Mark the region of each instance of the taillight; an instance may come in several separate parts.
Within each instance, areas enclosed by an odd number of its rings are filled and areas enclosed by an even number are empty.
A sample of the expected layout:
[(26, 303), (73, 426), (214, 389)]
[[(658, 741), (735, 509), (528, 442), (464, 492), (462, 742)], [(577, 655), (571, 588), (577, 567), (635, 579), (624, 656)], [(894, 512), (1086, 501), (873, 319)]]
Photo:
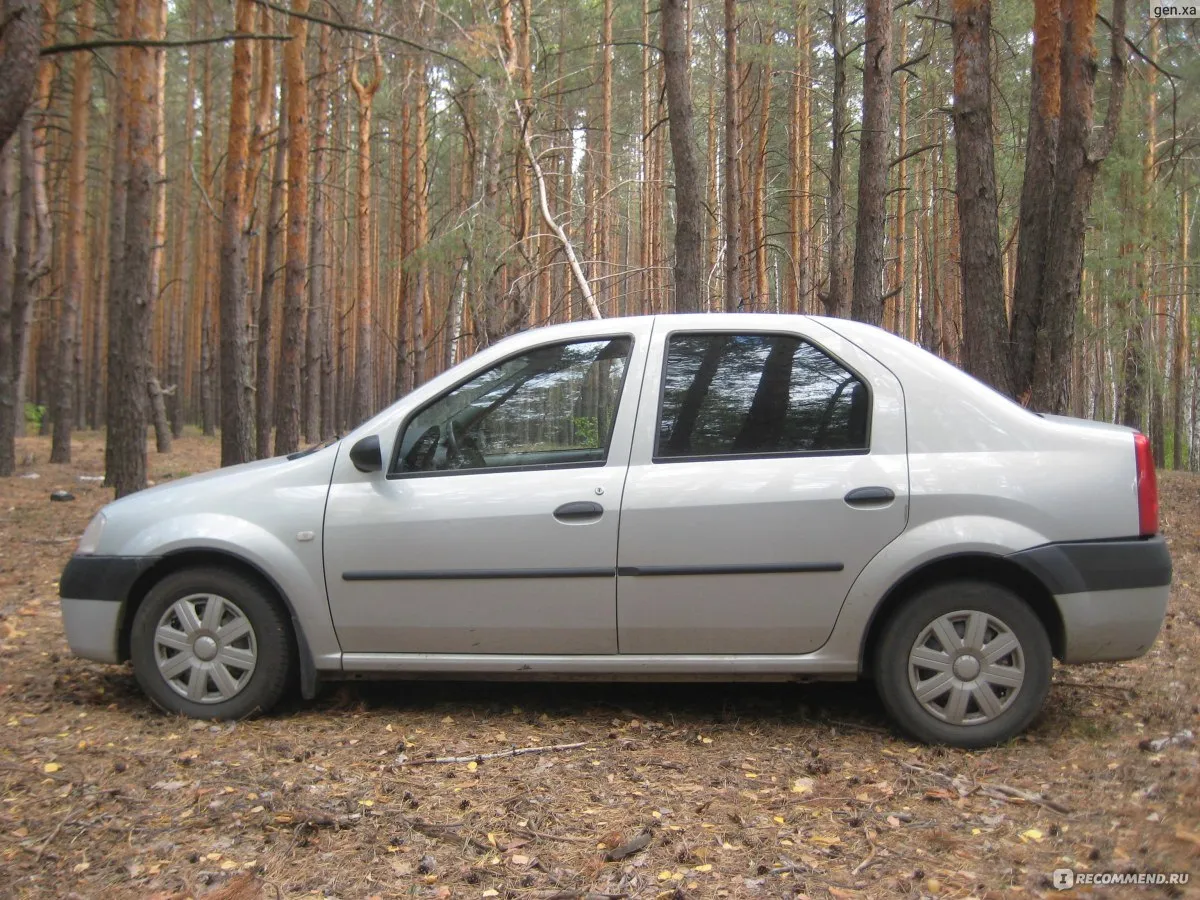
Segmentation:
[(1159, 505), (1154, 460), (1149, 440), (1144, 434), (1134, 433), (1137, 480), (1137, 492), (1139, 519), (1139, 528), (1141, 536), (1149, 536), (1157, 533), (1159, 524)]

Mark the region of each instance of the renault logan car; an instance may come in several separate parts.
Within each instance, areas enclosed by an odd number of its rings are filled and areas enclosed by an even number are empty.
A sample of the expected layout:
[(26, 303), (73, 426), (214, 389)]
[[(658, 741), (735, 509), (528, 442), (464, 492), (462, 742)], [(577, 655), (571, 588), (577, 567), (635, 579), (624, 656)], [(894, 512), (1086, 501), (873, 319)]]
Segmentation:
[(799, 316), (692, 315), (587, 321), (532, 330), (502, 341), (434, 379), (329, 446), (187, 478), (109, 504), (90, 524), (59, 582), (66, 633), (75, 654), (112, 664), (129, 658), (141, 687), (162, 709), (201, 718), (234, 718), (268, 710), (293, 683), (311, 698), (320, 680), (387, 676), (677, 678), (791, 680), (872, 678), (894, 722), (916, 739), (972, 747), (1005, 740), (1029, 725), (1047, 696), (1053, 657), (1068, 663), (1126, 659), (1147, 653), (1163, 621), (1172, 565), (1159, 529), (1155, 475), (1147, 439), (1127, 428), (1031, 413), (910, 343), (861, 323)]

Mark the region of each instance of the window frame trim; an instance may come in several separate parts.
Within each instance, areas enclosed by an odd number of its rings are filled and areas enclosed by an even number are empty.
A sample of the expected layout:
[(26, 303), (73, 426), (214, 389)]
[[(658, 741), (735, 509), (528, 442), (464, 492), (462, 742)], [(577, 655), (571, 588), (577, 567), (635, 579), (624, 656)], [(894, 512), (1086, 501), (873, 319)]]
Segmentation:
[[(871, 454), (874, 411), (874, 392), (870, 381), (855, 367), (811, 337), (793, 330), (752, 329), (748, 330), (679, 328), (668, 331), (663, 338), (663, 349), (652, 450), (650, 458), (652, 464), (665, 464), (695, 462), (863, 456)], [(786, 336), (811, 345), (851, 374), (867, 390), (868, 416), (865, 448), (817, 450), (774, 451), (749, 453), (692, 454), (677, 456), (659, 456), (665, 396), (667, 370), (671, 340), (678, 335), (722, 336), (727, 337), (773, 337)]]
[[(617, 418), (623, 402), (630, 369), (633, 365), (637, 339), (632, 332), (616, 332), (597, 335), (563, 339), (530, 345), (500, 358), (484, 368), (475, 369), (432, 398), (405, 415), (397, 429), (385, 477), (389, 480), (496, 473), (531, 472), (604, 467), (608, 464)], [(626, 367), (617, 396), (616, 413), (604, 446), (603, 459), (590, 461), (498, 466), (498, 467), (405, 472), (397, 471), (404, 433), (416, 417), (480, 375), (512, 360), (544, 348), (623, 339), (630, 341)]]

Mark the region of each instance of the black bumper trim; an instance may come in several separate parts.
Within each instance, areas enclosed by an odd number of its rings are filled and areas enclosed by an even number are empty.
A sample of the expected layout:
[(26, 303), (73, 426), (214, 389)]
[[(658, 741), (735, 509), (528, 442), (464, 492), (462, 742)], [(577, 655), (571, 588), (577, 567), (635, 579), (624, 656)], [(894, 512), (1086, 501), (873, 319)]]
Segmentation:
[(1148, 588), (1170, 585), (1172, 576), (1172, 563), (1165, 540), (1160, 536), (1145, 538), (1097, 541), (1052, 543), (1016, 553), (1009, 557), (1039, 579), (1051, 593), (1057, 595), (1077, 593)]
[(59, 596), (66, 599), (97, 600), (122, 603), (126, 600), (133, 585), (142, 574), (158, 561), (160, 557), (131, 557), (76, 555), (66, 565), (59, 582)]

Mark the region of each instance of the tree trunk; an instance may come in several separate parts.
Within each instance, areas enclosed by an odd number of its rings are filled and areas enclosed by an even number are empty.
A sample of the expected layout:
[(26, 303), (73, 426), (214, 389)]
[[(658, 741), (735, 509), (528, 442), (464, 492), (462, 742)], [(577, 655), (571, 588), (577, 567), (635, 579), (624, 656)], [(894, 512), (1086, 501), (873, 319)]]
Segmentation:
[(288, 144), (287, 131), (287, 83), (280, 86), (280, 112), (272, 170), (271, 188), (268, 206), (264, 259), (257, 314), (257, 361), (255, 378), (256, 456), (261, 459), (271, 456), (272, 427), (274, 420), (273, 392), (275, 385), (274, 361), (276, 352), (275, 289), (283, 263), (284, 220), (288, 178), (287, 167)]
[[(68, 464), (71, 460), (71, 434), (75, 416), (74, 402), (76, 369), (80, 364), (80, 347), (77, 341), (77, 329), (84, 284), (86, 261), (86, 234), (88, 131), (92, 74), (92, 56), (88, 53), (76, 53), (74, 61), (74, 84), (70, 117), (70, 154), (67, 173), (68, 193), (67, 207), (77, 213), (68, 217), (65, 242), (65, 277), (58, 332), (57, 374), (52, 412), (53, 432), (50, 462)], [(76, 12), (78, 41), (85, 42), (93, 38), (94, 6), (91, 0), (80, 0)]]
[(1096, 16), (1096, 0), (1064, 0), (1063, 82), (1062, 87), (1064, 103), (1060, 129), (1051, 222), (1042, 284), (1041, 323), (1035, 346), (1033, 393), (1033, 408), (1050, 412), (1063, 412), (1068, 408), (1069, 386), (1076, 314), (1079, 298), (1087, 214), (1099, 165), (1111, 148), (1119, 123), (1125, 81), (1125, 0), (1114, 0), (1109, 107), (1104, 130), (1095, 145), (1091, 139), (1096, 65), (1092, 38)]
[(1059, 0), (1034, 0), (1034, 35), (1029, 122), (1025, 153), (1025, 164), (1019, 210), (1019, 238), (1015, 273), (1010, 333), (1011, 363), (1011, 385), (1014, 396), (1027, 401), (1032, 389), (1036, 334), (1041, 324), (1040, 299), (1046, 249), (1050, 227), (1061, 109), (1061, 73), (1062, 29)]
[(34, 0), (4, 0), (2, 13), (4, 25), (0, 33), (0, 147), (5, 146), (16, 131), (31, 101), (37, 72), (41, 34), (41, 6)]
[(1012, 392), (1005, 344), (1008, 331), (1004, 303), (992, 126), (990, 48), (991, 0), (955, 0), (953, 7), (954, 79), (954, 123), (956, 158), (956, 195), (960, 234), (960, 260), (963, 312), (963, 360), (966, 371), (1004, 393)]
[(371, 80), (364, 84), (359, 78), (357, 57), (351, 58), (350, 81), (359, 104), (358, 133), (358, 168), (356, 220), (357, 224), (358, 281), (355, 299), (357, 339), (351, 421), (356, 425), (366, 420), (376, 411), (375, 397), (373, 339), (373, 310), (374, 306), (373, 263), (371, 256), (372, 215), (371, 194), (371, 126), (374, 97), (382, 82), (383, 65), (377, 39), (372, 49), (373, 73)]
[(832, 6), (830, 38), (833, 58), (833, 83), (831, 103), (831, 159), (829, 171), (829, 251), (828, 292), (822, 299), (827, 316), (845, 317), (850, 311), (850, 300), (847, 296), (844, 238), (845, 220), (845, 199), (842, 181), (845, 134), (844, 122), (846, 114), (846, 52), (842, 45), (845, 14), (845, 0), (833, 0)]
[[(221, 228), (219, 313), (220, 341), (221, 466), (245, 463), (254, 458), (251, 403), (253, 387), (250, 375), (250, 358), (246, 332), (249, 278), (247, 270), (248, 236), (245, 231), (247, 170), (250, 139), (250, 92), (252, 80), (252, 65), (250, 41), (235, 41), (234, 46), (227, 150), (225, 161)], [(236, 0), (236, 30), (246, 34), (254, 28), (254, 0)]]
[(693, 106), (688, 68), (688, 45), (686, 0), (663, 0), (661, 11), (665, 84), (670, 124), (670, 135), (675, 177), (676, 215), (675, 258), (675, 310), (679, 312), (698, 312), (701, 308), (701, 287), (703, 280), (703, 262), (701, 236), (701, 225), (703, 213), (701, 186), (693, 134)]
[(864, 46), (863, 110), (860, 150), (858, 207), (851, 307), (852, 318), (879, 326), (883, 321), (883, 289), (886, 200), (889, 163), (888, 153), (892, 128), (890, 117), (891, 111), (892, 29), (890, 0), (866, 0), (866, 42)]
[(724, 0), (724, 74), (725, 96), (724, 100), (725, 162), (724, 169), (725, 275), (724, 307), (726, 312), (735, 312), (743, 306), (740, 291), (740, 239), (739, 210), (740, 192), (738, 174), (739, 155), (738, 64), (737, 60), (738, 14), (737, 0)]
[(171, 449), (171, 433), (167, 415), (165, 399), (162, 387), (156, 377), (149, 377), (147, 384), (147, 393), (151, 421), (154, 428), (156, 440), (156, 452), (161, 453), (169, 453)]
[(35, 294), (34, 289), (36, 259), (37, 223), (35, 189), (36, 165), (34, 150), (34, 131), (32, 115), (27, 115), (18, 127), (20, 196), (18, 209), (15, 268), (12, 291), (12, 325), (11, 394), (12, 422), (15, 435), (23, 435), (25, 428), (25, 384), (31, 338)]
[(307, 91), (304, 52), (307, 34), (307, 22), (299, 16), (307, 13), (309, 0), (293, 0), (292, 10), (298, 14), (289, 18), (290, 40), (284, 48), (284, 77), (287, 83), (288, 173), (287, 258), (285, 274), (279, 389), (275, 412), (275, 454), (295, 452), (299, 443), (300, 409), (300, 371), (303, 336), (304, 291), (307, 268), (308, 193), (307, 188), (308, 164)]
[(1175, 343), (1172, 374), (1172, 469), (1179, 470), (1183, 468), (1188, 449), (1184, 437), (1185, 422), (1184, 415), (1184, 405), (1186, 389), (1186, 377), (1191, 368), (1191, 345), (1189, 337), (1188, 266), (1189, 223), (1188, 214), (1188, 191), (1180, 191), (1179, 206), (1179, 297), (1175, 320)]
[[(149, 347), (150, 288), (154, 230), (154, 188), (157, 177), (155, 110), (159, 101), (156, 59), (152, 48), (129, 48), (124, 72), (128, 95), (128, 130), (123, 251), (118, 265), (112, 270), (109, 357), (108, 439), (110, 471), (108, 475), (118, 499), (146, 487), (147, 378)], [(131, 37), (135, 40), (157, 39), (158, 0), (122, 0), (122, 5), (130, 8)]]
[[(313, 443), (333, 435), (322, 428), (323, 371), (326, 364), (329, 298), (325, 288), (327, 281), (325, 248), (326, 238), (326, 196), (328, 125), (328, 70), (330, 55), (330, 28), (322, 27), (320, 31), (317, 70), (314, 80), (314, 122), (312, 156), (312, 205), (310, 221), (308, 304), (306, 335), (306, 383), (304, 391), (304, 432), (306, 440)], [(330, 405), (331, 397), (326, 393), (323, 404)]]
[(15, 267), (15, 239), (17, 204), (14, 180), (16, 166), (14, 157), (16, 141), (0, 146), (0, 477), (12, 476), (15, 466), (15, 413), (12, 389), (13, 383), (12, 305)]

